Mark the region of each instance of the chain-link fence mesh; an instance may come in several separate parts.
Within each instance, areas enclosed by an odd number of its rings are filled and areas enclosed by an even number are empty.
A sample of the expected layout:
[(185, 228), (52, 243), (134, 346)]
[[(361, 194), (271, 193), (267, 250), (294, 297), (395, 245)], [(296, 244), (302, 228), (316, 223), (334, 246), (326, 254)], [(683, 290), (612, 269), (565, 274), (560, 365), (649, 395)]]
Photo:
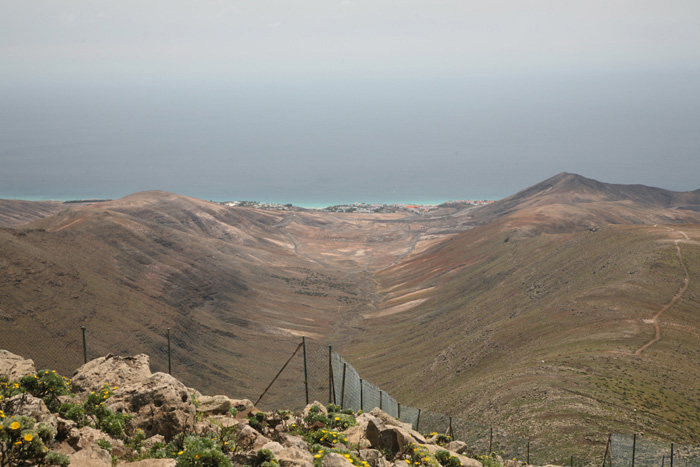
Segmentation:
[[(640, 436), (612, 435), (603, 461), (603, 451), (586, 459), (566, 455), (561, 446), (550, 446), (529, 441), (499, 428), (467, 420), (403, 405), (390, 395), (370, 382), (362, 379), (356, 369), (342, 357), (327, 346), (307, 342), (304, 352), (300, 352), (287, 370), (289, 374), (280, 378), (280, 386), (286, 386), (291, 379), (297, 378), (301, 381), (307, 380), (309, 402), (333, 403), (347, 409), (369, 411), (376, 407), (392, 416), (412, 425), (414, 429), (422, 433), (437, 433), (450, 435), (457, 440), (464, 441), (468, 447), (468, 453), (475, 457), (494, 453), (505, 459), (518, 459), (533, 465), (556, 464), (576, 467), (598, 465), (605, 467), (633, 467), (632, 459), (634, 455), (634, 467), (671, 467), (671, 443), (651, 440)], [(700, 467), (700, 447), (675, 446), (673, 452), (673, 467)]]
[(700, 447), (686, 446), (673, 446), (668, 442), (647, 439), (641, 436), (615, 434), (611, 436), (610, 445), (610, 459), (606, 461), (606, 466), (621, 467), (656, 467), (665, 466), (683, 467), (687, 466), (700, 467)]

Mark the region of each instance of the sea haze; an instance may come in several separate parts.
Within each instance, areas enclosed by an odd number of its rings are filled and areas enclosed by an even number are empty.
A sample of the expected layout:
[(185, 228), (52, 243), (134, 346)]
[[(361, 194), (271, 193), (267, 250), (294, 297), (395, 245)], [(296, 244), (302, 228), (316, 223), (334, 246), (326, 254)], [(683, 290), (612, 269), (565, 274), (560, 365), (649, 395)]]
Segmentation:
[(462, 78), (337, 81), (192, 81), (177, 83), (62, 83), (6, 86), (0, 97), (0, 196), (4, 198), (42, 199), (117, 198), (142, 190), (160, 189), (206, 199), (271, 201), (313, 206), (353, 202), (430, 202), (460, 199), (498, 199), (560, 171), (576, 172), (614, 183), (640, 183), (681, 191), (698, 188), (692, 167), (698, 167), (700, 144), (696, 131), (700, 124), (700, 73), (616, 73), (581, 75), (474, 75)]

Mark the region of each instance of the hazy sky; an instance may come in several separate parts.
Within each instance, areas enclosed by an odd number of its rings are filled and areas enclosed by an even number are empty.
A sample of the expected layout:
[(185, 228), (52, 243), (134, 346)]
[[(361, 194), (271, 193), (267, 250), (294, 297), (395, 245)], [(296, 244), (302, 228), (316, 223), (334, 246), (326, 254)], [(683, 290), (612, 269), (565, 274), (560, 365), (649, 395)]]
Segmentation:
[(641, 183), (680, 191), (700, 189), (700, 4), (699, 0), (592, 0), (580, 3), (557, 0), (311, 0), (110, 0), (0, 0), (0, 198), (119, 197), (140, 190), (159, 189), (210, 199), (253, 199), (305, 203), (332, 201), (417, 201), (506, 196), (564, 170), (611, 183)]

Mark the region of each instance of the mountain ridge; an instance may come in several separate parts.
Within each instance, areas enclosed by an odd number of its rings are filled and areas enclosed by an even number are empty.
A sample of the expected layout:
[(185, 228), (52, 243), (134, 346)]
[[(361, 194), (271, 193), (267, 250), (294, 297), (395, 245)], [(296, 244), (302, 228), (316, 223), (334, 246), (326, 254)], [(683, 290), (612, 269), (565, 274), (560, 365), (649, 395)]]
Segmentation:
[[(0, 229), (0, 260), (5, 280), (0, 283), (0, 318), (7, 324), (10, 349), (53, 367), (63, 357), (71, 367), (81, 358), (79, 326), (87, 326), (94, 351), (103, 354), (139, 351), (156, 355), (165, 346), (165, 328), (172, 328), (183, 380), (211, 390), (231, 389), (251, 397), (263, 389), (302, 337), (329, 344), (345, 354), (363, 374), (409, 404), (439, 412), (488, 418), (494, 425), (507, 423), (539, 440), (559, 436), (561, 441), (582, 446), (605, 442), (595, 436), (622, 427), (696, 443), (695, 407), (700, 407), (700, 384), (691, 373), (691, 361), (700, 355), (694, 336), (700, 334), (700, 324), (695, 315), (700, 290), (694, 279), (700, 270), (700, 212), (680, 207), (697, 206), (700, 191), (679, 193), (637, 185), (611, 185), (564, 172), (488, 206), (477, 208), (442, 208), (440, 215), (336, 213), (305, 211), (282, 212), (232, 207), (162, 191), (140, 192), (118, 200), (67, 209), (18, 228)], [(638, 357), (633, 353), (654, 336), (654, 316), (684, 284), (679, 257), (688, 268), (690, 281), (682, 296), (657, 321), (662, 338)], [(30, 335), (45, 340), (45, 348), (25, 348)], [(660, 402), (652, 398), (665, 388), (674, 393)], [(269, 403), (286, 403), (283, 390)], [(642, 409), (634, 420), (629, 400)], [(631, 377), (643, 392), (627, 383)]]

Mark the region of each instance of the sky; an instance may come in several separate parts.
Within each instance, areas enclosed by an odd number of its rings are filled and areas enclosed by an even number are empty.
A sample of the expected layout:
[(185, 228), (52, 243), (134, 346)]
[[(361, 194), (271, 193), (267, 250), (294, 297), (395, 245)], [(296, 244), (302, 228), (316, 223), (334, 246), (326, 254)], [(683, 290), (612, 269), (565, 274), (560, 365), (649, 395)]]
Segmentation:
[(407, 202), (502, 198), (563, 171), (611, 183), (643, 184), (681, 191), (700, 189), (700, 3), (696, 0), (591, 0), (583, 3), (554, 0), (36, 0), (0, 0), (0, 198), (43, 199), (116, 198), (140, 191), (158, 189), (207, 199), (291, 202), (301, 205), (362, 201)]

